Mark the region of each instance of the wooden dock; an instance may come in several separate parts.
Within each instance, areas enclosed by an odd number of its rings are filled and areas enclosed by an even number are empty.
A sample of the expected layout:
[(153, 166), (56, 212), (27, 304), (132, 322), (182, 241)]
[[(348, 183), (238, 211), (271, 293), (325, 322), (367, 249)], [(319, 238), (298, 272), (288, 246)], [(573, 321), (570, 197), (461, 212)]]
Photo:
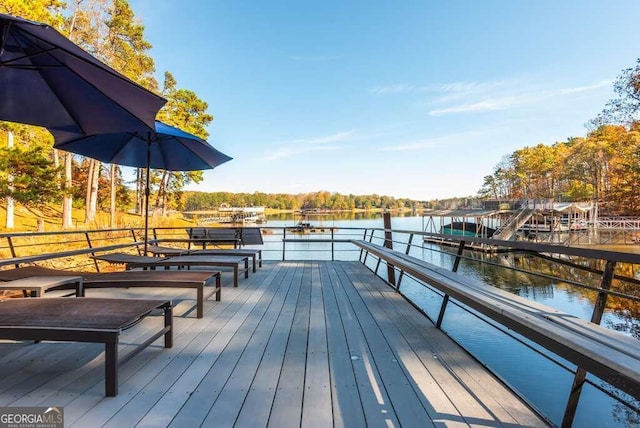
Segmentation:
[[(160, 341), (141, 352), (121, 367), (118, 397), (104, 398), (103, 348), (98, 344), (0, 342), (0, 406), (64, 406), (65, 426), (89, 427), (168, 426), (272, 427), (455, 426), (547, 426), (545, 422), (475, 360), (440, 331), (432, 323), (359, 262), (269, 262), (234, 289), (230, 272), (223, 273), (222, 301), (206, 300), (204, 319), (196, 319), (192, 292), (168, 289), (86, 290), (89, 297), (171, 298), (175, 303), (174, 318), (175, 333), (173, 349), (163, 349)], [(162, 322), (162, 316), (148, 317), (122, 336), (120, 353), (124, 355), (150, 331)]]

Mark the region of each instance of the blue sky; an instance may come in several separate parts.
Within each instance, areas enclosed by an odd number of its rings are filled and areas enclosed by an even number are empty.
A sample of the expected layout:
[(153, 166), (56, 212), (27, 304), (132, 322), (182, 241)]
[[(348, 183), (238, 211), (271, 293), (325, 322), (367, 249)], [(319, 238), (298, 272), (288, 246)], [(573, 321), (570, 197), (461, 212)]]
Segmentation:
[(131, 0), (131, 5), (145, 27), (145, 36), (151, 43), (159, 77), (168, 69), (176, 77), (179, 87), (195, 91), (206, 102), (215, 118), (209, 128), (209, 142), (235, 159), (205, 174), (205, 180), (190, 190), (239, 192), (302, 193), (323, 190), (345, 194), (376, 194), (427, 200), (474, 195), (502, 157), (521, 147), (551, 143), (586, 134), (585, 123), (598, 114), (612, 94), (612, 80), (640, 57), (640, 0), (407, 0), (381, 1), (187, 0), (177, 1)]

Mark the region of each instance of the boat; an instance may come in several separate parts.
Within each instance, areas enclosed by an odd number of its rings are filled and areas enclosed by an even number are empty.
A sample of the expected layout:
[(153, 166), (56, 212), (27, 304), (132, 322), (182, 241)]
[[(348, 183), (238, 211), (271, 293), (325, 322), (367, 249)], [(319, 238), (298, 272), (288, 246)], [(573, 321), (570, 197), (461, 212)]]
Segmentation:
[(300, 221), (296, 226), (292, 227), (287, 227), (286, 231), (290, 233), (310, 234), (321, 233), (331, 233), (333, 229), (332, 227), (315, 226), (308, 222)]
[(330, 233), (336, 229), (331, 227), (317, 226), (313, 225), (308, 219), (308, 213), (303, 213), (301, 218), (295, 227), (289, 227), (285, 228), (287, 232), (291, 233), (306, 234)]
[(483, 225), (470, 222), (452, 222), (452, 223), (445, 225), (441, 227), (441, 233), (446, 234), (459, 236), (480, 237), (490, 237), (494, 234), (496, 230), (492, 228)]

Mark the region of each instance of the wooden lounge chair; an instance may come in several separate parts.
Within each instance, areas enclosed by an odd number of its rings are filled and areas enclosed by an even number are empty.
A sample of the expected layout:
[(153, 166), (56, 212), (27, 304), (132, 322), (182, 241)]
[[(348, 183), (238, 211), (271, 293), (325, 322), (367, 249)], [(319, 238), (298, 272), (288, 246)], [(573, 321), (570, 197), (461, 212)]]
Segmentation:
[(258, 265), (262, 267), (262, 249), (208, 249), (196, 250), (153, 245), (148, 245), (148, 252), (156, 256), (172, 257), (190, 255), (214, 255), (232, 256), (237, 255), (248, 256), (252, 258), (252, 269), (254, 273)]
[(202, 266), (228, 267), (233, 269), (234, 281), (234, 287), (238, 287), (238, 273), (240, 264), (244, 264), (245, 278), (248, 278), (249, 270), (248, 260), (249, 256), (240, 255), (228, 256), (181, 256), (164, 258), (140, 256), (120, 253), (110, 253), (102, 255), (90, 256), (95, 259), (118, 264), (126, 264), (126, 270), (135, 268), (154, 269), (161, 267), (168, 269), (171, 267), (183, 268), (181, 267)]
[[(215, 293), (217, 302), (221, 300), (221, 273), (217, 271), (144, 271), (107, 272), (101, 273), (51, 269), (38, 266), (25, 267), (5, 270), (0, 270), (0, 281), (13, 281), (27, 278), (48, 277), (65, 277), (74, 276), (82, 279), (81, 287), (76, 284), (70, 284), (83, 291), (77, 294), (84, 295), (84, 291), (88, 288), (114, 288), (147, 287), (190, 288), (196, 289), (196, 318), (202, 318), (204, 311), (204, 300)], [(68, 283), (51, 289), (64, 289), (69, 288)], [(212, 291), (205, 296), (205, 287)], [(210, 287), (215, 280), (215, 287)]]
[[(164, 335), (164, 348), (171, 348), (173, 331), (172, 322), (172, 307), (170, 301), (156, 300), (85, 298), (19, 298), (4, 300), (0, 305), (0, 338), (13, 340), (60, 341), (105, 343), (105, 396), (116, 396), (118, 391), (118, 366), (131, 358), (140, 351)], [(164, 328), (154, 334), (134, 351), (120, 361), (118, 357), (118, 345), (120, 333), (124, 330), (133, 326), (156, 309), (164, 310)]]

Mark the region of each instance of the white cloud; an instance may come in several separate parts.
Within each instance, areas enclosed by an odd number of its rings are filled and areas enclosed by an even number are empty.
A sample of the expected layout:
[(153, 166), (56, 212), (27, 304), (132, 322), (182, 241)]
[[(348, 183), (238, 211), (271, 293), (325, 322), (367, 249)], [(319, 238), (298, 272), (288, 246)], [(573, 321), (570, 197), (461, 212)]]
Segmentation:
[(549, 102), (549, 100), (561, 97), (566, 97), (598, 90), (611, 85), (612, 80), (603, 80), (592, 84), (563, 88), (552, 88), (548, 83), (537, 81), (532, 78), (522, 78), (516, 79), (509, 79), (490, 81), (461, 81), (430, 85), (419, 85), (404, 83), (373, 87), (368, 92), (377, 96), (420, 93), (429, 95), (421, 104), (427, 106), (429, 116), (438, 116), (450, 114), (471, 113), (505, 110), (523, 106)]
[(428, 138), (406, 142), (378, 148), (377, 151), (384, 152), (393, 152), (412, 151), (424, 149), (431, 149), (441, 147), (451, 147), (456, 144), (469, 142), (481, 138), (486, 135), (486, 131), (480, 130), (473, 130), (466, 132), (459, 132)]
[(330, 135), (321, 137), (299, 139), (291, 140), (279, 143), (281, 147), (266, 156), (266, 160), (273, 160), (292, 157), (311, 152), (318, 151), (333, 150), (337, 150), (341, 147), (329, 144), (346, 141), (352, 139), (354, 132), (352, 131), (345, 131)]
[(481, 83), (471, 83), (459, 82), (442, 86), (443, 96), (430, 100), (428, 115), (435, 116), (449, 114), (483, 112), (505, 110), (525, 106), (540, 104), (547, 104), (552, 100), (598, 90), (611, 84), (611, 80), (605, 80), (592, 84), (559, 89), (554, 88), (532, 81), (522, 80), (520, 81), (505, 81)]
[(414, 85), (400, 84), (391, 84), (393, 85), (379, 86), (370, 89), (369, 92), (375, 95), (382, 95), (404, 93), (409, 92), (413, 92), (419, 90), (421, 90), (420, 87)]
[(294, 147), (284, 148), (277, 150), (266, 157), (266, 160), (275, 160), (292, 157), (311, 152), (337, 150), (339, 147), (331, 146), (304, 146), (300, 147)]
[(332, 135), (321, 137), (312, 138), (304, 139), (297, 139), (285, 143), (289, 144), (304, 144), (313, 145), (344, 141), (349, 139), (353, 136), (354, 132), (352, 131), (344, 131)]
[(337, 60), (343, 57), (339, 55), (300, 55), (298, 56), (290, 56), (290, 58), (296, 61), (309, 62), (321, 62)]
[(559, 91), (561, 95), (562, 94), (571, 94), (578, 93), (587, 92), (599, 89), (605, 87), (611, 87), (613, 80), (604, 80), (591, 85), (579, 86), (570, 88), (566, 88)]
[(464, 104), (438, 109), (429, 110), (428, 114), (434, 116), (454, 113), (477, 112), (489, 111), (504, 110), (527, 102), (527, 99), (523, 99), (522, 97), (512, 96), (485, 100), (473, 103)]

